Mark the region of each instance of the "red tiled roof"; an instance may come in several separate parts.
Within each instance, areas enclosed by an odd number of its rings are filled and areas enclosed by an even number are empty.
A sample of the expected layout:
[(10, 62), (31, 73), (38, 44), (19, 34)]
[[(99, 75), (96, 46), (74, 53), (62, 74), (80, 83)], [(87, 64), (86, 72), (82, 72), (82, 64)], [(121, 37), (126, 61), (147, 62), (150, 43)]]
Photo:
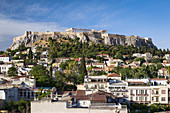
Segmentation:
[(92, 97), (92, 101), (103, 102), (107, 102), (106, 96), (104, 95), (100, 95), (96, 94), (98, 95), (93, 95)]
[(79, 58), (75, 58), (74, 60), (76, 61), (80, 61)]
[(90, 64), (85, 64), (88, 65), (92, 65)]
[(105, 63), (92, 63), (92, 65), (105, 65)]
[(110, 77), (121, 77), (121, 76), (115, 73), (112, 73), (106, 76)]
[(158, 69), (161, 70), (169, 70), (165, 68), (160, 68), (162, 69)]
[(82, 84), (77, 84), (80, 85), (84, 85), (84, 83), (80, 83)]
[(7, 55), (3, 54), (4, 55), (0, 55), (0, 57), (9, 57)]
[(152, 78), (149, 80), (166, 80), (168, 79), (162, 78)]
[(74, 94), (76, 94), (76, 91), (64, 91), (63, 95), (64, 94), (66, 94), (70, 92)]
[(73, 95), (70, 97), (75, 98), (78, 100), (90, 100), (90, 96), (88, 95), (77, 95), (75, 96)]
[(27, 78), (27, 76), (17, 76), (15, 77), (10, 78), (12, 79), (16, 79), (23, 78)]
[(130, 81), (127, 83), (140, 83), (140, 84), (145, 82), (139, 81)]
[(77, 90), (77, 95), (85, 95), (85, 90)]

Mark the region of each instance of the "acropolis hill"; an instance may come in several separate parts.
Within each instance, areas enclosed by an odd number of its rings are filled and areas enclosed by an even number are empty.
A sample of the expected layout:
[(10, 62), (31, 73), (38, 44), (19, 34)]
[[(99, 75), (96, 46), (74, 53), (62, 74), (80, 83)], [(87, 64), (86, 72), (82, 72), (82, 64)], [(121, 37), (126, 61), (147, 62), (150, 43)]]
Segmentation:
[(16, 37), (13, 38), (13, 43), (10, 48), (13, 49), (11, 50), (17, 49), (20, 44), (25, 44), (26, 47), (31, 47), (35, 46), (35, 43), (40, 40), (48, 41), (48, 38), (51, 37), (52, 39), (56, 39), (63, 38), (63, 37), (75, 39), (77, 37), (81, 38), (80, 39), (79, 41), (85, 42), (90, 41), (101, 44), (111, 45), (115, 46), (116, 45), (121, 45), (125, 46), (129, 45), (133, 46), (137, 46), (141, 47), (142, 46), (146, 46), (150, 48), (151, 48), (155, 47), (153, 43), (151, 38), (144, 38), (137, 36), (133, 36), (135, 35), (128, 36), (116, 34), (109, 34), (108, 35), (107, 30), (101, 30), (99, 31), (92, 29), (93, 30), (85, 29), (69, 28), (71, 29), (66, 29), (66, 31), (64, 32), (40, 32), (26, 31), (24, 35)]

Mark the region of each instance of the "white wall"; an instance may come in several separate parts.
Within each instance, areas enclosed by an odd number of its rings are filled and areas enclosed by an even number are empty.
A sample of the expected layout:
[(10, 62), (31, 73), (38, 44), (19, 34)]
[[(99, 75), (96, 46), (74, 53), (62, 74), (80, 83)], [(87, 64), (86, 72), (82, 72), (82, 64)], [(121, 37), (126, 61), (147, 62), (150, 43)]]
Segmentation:
[[(66, 102), (49, 102), (45, 101), (43, 102), (31, 102), (31, 113), (90, 113), (88, 112), (93, 113), (115, 113), (115, 109), (111, 110), (107, 109), (103, 110), (105, 109), (96, 109), (80, 108), (66, 108)], [(127, 113), (127, 110), (120, 110), (120, 113)]]
[(0, 90), (0, 99), (6, 100), (5, 99), (5, 94), (4, 90)]

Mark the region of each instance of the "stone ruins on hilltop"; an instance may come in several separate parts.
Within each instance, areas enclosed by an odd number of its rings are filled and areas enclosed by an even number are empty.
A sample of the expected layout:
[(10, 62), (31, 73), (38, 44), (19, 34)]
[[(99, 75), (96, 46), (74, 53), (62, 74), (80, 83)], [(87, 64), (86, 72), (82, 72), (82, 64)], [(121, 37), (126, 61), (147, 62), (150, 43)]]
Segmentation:
[(128, 36), (116, 34), (109, 34), (108, 35), (107, 30), (100, 30), (100, 31), (92, 29), (93, 30), (85, 29), (69, 28), (71, 29), (66, 29), (66, 31), (64, 32), (38, 32), (26, 31), (24, 35), (16, 37), (13, 38), (13, 43), (10, 48), (13, 50), (17, 49), (20, 44), (24, 44), (27, 47), (32, 47), (36, 45), (34, 43), (40, 40), (43, 40), (48, 41), (49, 37), (53, 38), (51, 39), (56, 39), (63, 38), (63, 37), (75, 39), (77, 37), (81, 38), (80, 39), (79, 41), (85, 42), (89, 41), (100, 44), (113, 45), (113, 46), (118, 45), (126, 46), (128, 45), (141, 47), (142, 46), (146, 46), (150, 48), (152, 48), (156, 46), (152, 43), (152, 39), (150, 38), (144, 38), (137, 36), (133, 36), (135, 35)]

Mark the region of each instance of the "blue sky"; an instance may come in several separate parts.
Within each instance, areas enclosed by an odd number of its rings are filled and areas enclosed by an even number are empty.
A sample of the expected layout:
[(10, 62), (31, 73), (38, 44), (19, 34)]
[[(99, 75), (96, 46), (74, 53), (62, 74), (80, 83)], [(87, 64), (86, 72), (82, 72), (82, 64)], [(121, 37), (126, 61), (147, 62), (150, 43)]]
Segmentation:
[(170, 48), (170, 0), (104, 0), (58, 0), (1, 0), (0, 3), (0, 50), (6, 50), (12, 43), (12, 38), (16, 36), (23, 35), (25, 31), (29, 30), (34, 31), (38, 31), (42, 32), (49, 31), (65, 31), (66, 28), (74, 27), (79, 28), (97, 29), (98, 30), (104, 29), (108, 30), (108, 33), (130, 35), (137, 35), (143, 37), (151, 37), (155, 45), (159, 48)]

